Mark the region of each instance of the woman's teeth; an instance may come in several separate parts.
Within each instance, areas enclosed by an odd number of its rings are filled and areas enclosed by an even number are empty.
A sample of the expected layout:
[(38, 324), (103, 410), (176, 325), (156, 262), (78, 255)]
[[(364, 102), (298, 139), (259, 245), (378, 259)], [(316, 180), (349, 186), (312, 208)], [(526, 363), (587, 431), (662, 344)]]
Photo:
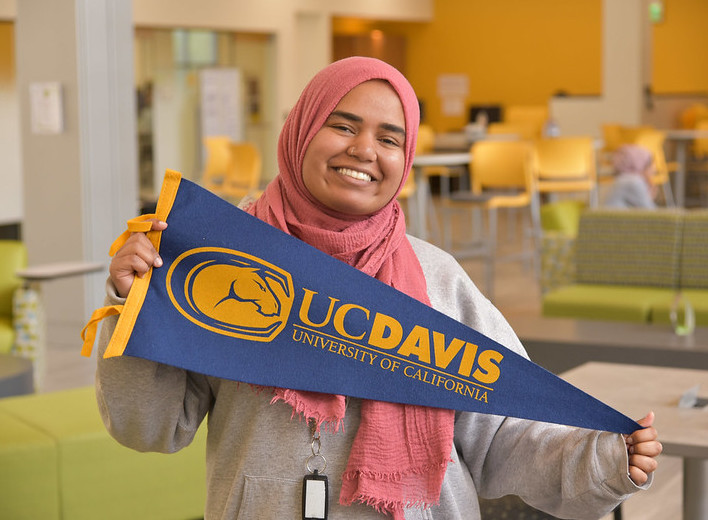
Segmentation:
[(346, 168), (337, 168), (337, 170), (340, 174), (351, 177), (355, 179), (366, 181), (372, 181), (371, 176), (365, 173), (353, 170)]

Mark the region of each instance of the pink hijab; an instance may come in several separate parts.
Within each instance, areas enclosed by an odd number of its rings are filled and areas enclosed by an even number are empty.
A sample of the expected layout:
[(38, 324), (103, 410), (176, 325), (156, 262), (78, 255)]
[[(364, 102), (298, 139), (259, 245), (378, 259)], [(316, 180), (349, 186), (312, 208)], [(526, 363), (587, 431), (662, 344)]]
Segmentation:
[[(248, 210), (251, 214), (420, 301), (429, 305), (426, 282), (419, 262), (406, 236), (403, 212), (395, 197), (379, 211), (369, 216), (355, 216), (335, 212), (317, 201), (306, 188), (302, 176), (303, 158), (310, 142), (343, 97), (358, 84), (378, 78), (387, 81), (398, 94), (403, 107), (406, 130), (404, 175), (399, 190), (403, 187), (412, 166), (419, 122), (418, 100), (410, 84), (398, 70), (383, 62), (372, 58), (354, 57), (335, 62), (318, 73), (305, 88), (289, 115), (281, 132), (278, 147), (279, 175), (269, 184), (264, 193)], [(413, 505), (425, 507), (439, 502), (440, 490), (452, 448), (454, 421), (454, 411), (373, 401), (362, 401), (360, 425), (354, 440), (342, 482), (340, 503), (347, 506), (358, 500), (402, 520), (404, 507)], [(343, 396), (277, 389), (274, 401), (282, 400), (293, 406), (293, 411), (317, 422), (318, 427), (327, 422), (336, 431), (344, 418), (346, 401)]]
[(647, 170), (653, 161), (653, 156), (650, 150), (638, 145), (623, 145), (615, 151), (612, 158), (614, 170), (617, 174), (624, 173), (635, 173), (641, 175), (648, 183), (649, 181)]

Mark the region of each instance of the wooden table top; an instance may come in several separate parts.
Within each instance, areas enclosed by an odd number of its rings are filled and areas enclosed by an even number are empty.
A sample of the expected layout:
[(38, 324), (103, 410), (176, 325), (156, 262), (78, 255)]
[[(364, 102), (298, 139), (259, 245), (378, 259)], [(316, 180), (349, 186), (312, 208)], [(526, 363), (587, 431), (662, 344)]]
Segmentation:
[(708, 406), (688, 408), (679, 408), (678, 404), (682, 395), (696, 385), (700, 385), (699, 397), (708, 398), (708, 370), (700, 370), (687, 368), (677, 368), (594, 362), (590, 362), (560, 374), (563, 379), (632, 418), (639, 419), (650, 411), (654, 411), (656, 416), (655, 423), (665, 454), (696, 458), (708, 458)]

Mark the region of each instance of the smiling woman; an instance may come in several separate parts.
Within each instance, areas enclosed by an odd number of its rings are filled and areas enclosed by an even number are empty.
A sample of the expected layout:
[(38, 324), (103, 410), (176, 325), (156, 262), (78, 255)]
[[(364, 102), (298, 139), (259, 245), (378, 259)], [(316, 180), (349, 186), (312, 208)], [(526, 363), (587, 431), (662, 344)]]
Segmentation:
[[(377, 519), (432, 518), (480, 520), (478, 495), (491, 497), (517, 493), (534, 506), (567, 518), (597, 518), (649, 482), (660, 448), (649, 416), (641, 422), (646, 428), (627, 436), (487, 414), (456, 413), (452, 410), (283, 388), (288, 368), (280, 359), (253, 348), (253, 356), (267, 355), (274, 368), (270, 390), (136, 358), (98, 358), (97, 391), (105, 423), (117, 440), (142, 451), (175, 451), (188, 444), (208, 414), (207, 465), (208, 494), (205, 518), (298, 518)], [(305, 88), (283, 126), (278, 144), (279, 173), (256, 202), (244, 207), (252, 215), (477, 331), (523, 356), (526, 352), (510, 326), (449, 254), (406, 234), (405, 220), (396, 196), (409, 175), (414, 157), (419, 120), (418, 100), (410, 84), (397, 70), (377, 59), (357, 57), (337, 61), (319, 72)], [(423, 361), (452, 365), (452, 358), (461, 352), (460, 371), (487, 383), (496, 377), (497, 352), (455, 338), (445, 342), (435, 331), (417, 327), (404, 331), (378, 310), (369, 335), (380, 348)], [(135, 277), (164, 264), (144, 233), (134, 233), (113, 258), (107, 296), (111, 305), (121, 305)], [(254, 297), (263, 277), (251, 276), (211, 297), (233, 308), (228, 317), (262, 316), (266, 301)], [(345, 339), (366, 335), (348, 319), (368, 313), (357, 303), (330, 299), (330, 314), (308, 313), (310, 335), (321, 321), (330, 319)], [(308, 344), (373, 364), (373, 350), (333, 344), (330, 337), (294, 334), (293, 349)], [(484, 394), (433, 376), (425, 370), (408, 370), (404, 375), (477, 400), (486, 400)], [(106, 318), (99, 346), (104, 352), (115, 324)], [(313, 476), (310, 464), (313, 457), (324, 463)], [(305, 515), (310, 500), (318, 505), (318, 514)], [(321, 485), (316, 497), (307, 485), (312, 479)], [(362, 387), (383, 384), (378, 380), (360, 380)], [(332, 284), (352, 284), (353, 277), (330, 281)], [(154, 221), (152, 230), (164, 230), (167, 223)], [(214, 341), (208, 330), (198, 344)], [(287, 294), (274, 292), (283, 303)], [(225, 218), (216, 225), (230, 225)]]
[(303, 180), (311, 195), (330, 209), (346, 214), (367, 215), (378, 211), (394, 198), (400, 189), (404, 171), (405, 120), (401, 103), (394, 89), (385, 81), (376, 80), (363, 83), (345, 95), (312, 140), (306, 151), (303, 164)]

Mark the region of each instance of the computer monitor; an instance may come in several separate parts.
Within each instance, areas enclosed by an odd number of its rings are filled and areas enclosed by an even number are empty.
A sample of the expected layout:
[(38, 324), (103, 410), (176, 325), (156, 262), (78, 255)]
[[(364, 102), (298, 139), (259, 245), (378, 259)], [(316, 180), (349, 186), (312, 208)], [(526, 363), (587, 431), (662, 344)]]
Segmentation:
[(490, 105), (474, 105), (470, 106), (469, 113), (469, 122), (474, 123), (477, 119), (478, 114), (481, 112), (485, 112), (487, 116), (487, 123), (498, 122), (502, 121), (502, 110), (501, 105), (488, 104)]

